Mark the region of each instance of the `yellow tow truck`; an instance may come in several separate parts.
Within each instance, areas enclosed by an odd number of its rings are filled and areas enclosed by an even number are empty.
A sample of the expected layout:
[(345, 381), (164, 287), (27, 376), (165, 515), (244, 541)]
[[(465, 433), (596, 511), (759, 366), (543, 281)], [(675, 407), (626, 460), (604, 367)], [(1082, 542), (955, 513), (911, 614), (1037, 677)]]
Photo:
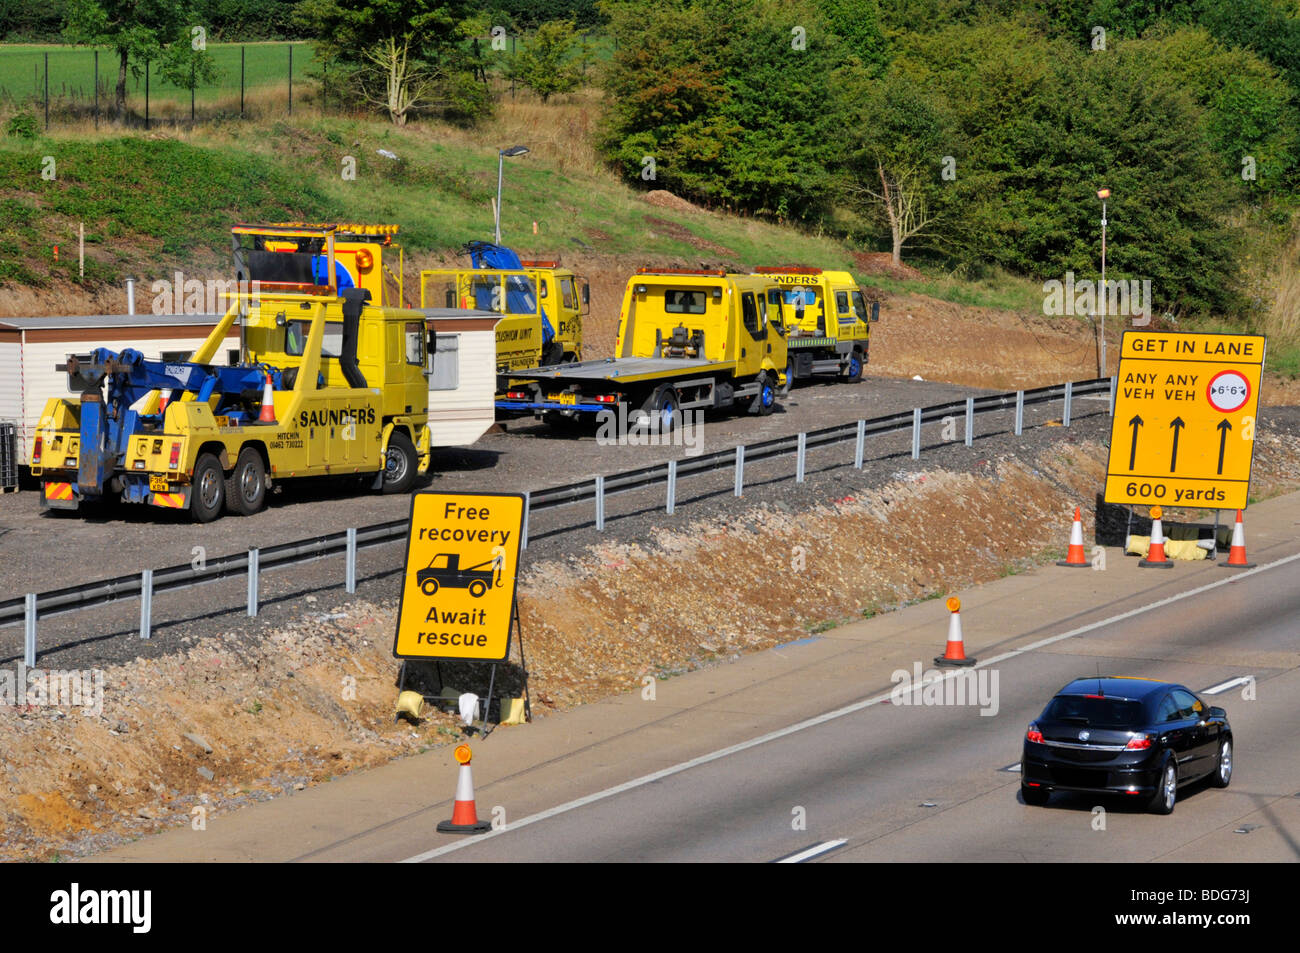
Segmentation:
[[(33, 443), (32, 474), (43, 483), (42, 507), (69, 510), (113, 494), (128, 502), (188, 510), (199, 523), (213, 520), (224, 511), (252, 515), (265, 505), (267, 491), (279, 480), (318, 476), (364, 476), (374, 489), (405, 493), (430, 460), (426, 314), (385, 304), (385, 275), (396, 279), (396, 300), (401, 300), (400, 277), (386, 272), (382, 256), (396, 227), (286, 224), (238, 225), (232, 230), (240, 281), (221, 320), (188, 361), (148, 361), (138, 351), (97, 349), (86, 362), (74, 358), (61, 365), (79, 399), (53, 398), (47, 403)], [(240, 323), (240, 363), (229, 368), (212, 363), (235, 322)]]
[(556, 261), (522, 260), (510, 249), (477, 240), (466, 245), (474, 267), (458, 269), (431, 269), (420, 271), (420, 307), (444, 307), (488, 311), (503, 315), (497, 326), (497, 369), (502, 373), (582, 360), (582, 318), (589, 310), (589, 288), (586, 282)]
[(752, 414), (770, 414), (786, 381), (787, 349), (783, 334), (784, 306), (779, 287), (767, 276), (730, 274), (724, 271), (641, 268), (628, 282), (623, 299), (614, 357), (499, 375), (498, 411), (532, 415), (555, 424), (622, 407), (666, 430), (676, 425), (685, 409), (718, 409), (739, 405)]
[(781, 290), (772, 293), (782, 299), (788, 321), (786, 332), (789, 359), (787, 374), (790, 383), (818, 376), (835, 376), (850, 382), (860, 381), (869, 357), (870, 321), (878, 321), (879, 305), (873, 301), (868, 311), (867, 299), (851, 274), (845, 271), (829, 271), (813, 267), (780, 266), (756, 268), (754, 273), (770, 278)]

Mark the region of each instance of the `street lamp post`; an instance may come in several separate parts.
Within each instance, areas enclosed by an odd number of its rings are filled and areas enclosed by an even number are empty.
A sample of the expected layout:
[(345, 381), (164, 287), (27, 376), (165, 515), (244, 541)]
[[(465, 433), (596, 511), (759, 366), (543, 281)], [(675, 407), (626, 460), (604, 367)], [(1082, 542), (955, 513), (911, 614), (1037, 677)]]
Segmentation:
[(1101, 284), (1098, 295), (1101, 307), (1099, 377), (1106, 376), (1107, 366), (1105, 324), (1107, 293), (1106, 276), (1106, 231), (1107, 227), (1106, 206), (1106, 201), (1111, 195), (1109, 188), (1103, 188), (1097, 191), (1098, 198), (1102, 200), (1102, 214), (1101, 221), (1102, 233), (1101, 256)]
[(500, 224), (504, 158), (524, 155), (531, 151), (526, 147), (517, 145), (508, 149), (499, 150), (498, 189), (494, 211), (495, 227), (495, 243), (499, 245), (501, 241), (501, 235)]

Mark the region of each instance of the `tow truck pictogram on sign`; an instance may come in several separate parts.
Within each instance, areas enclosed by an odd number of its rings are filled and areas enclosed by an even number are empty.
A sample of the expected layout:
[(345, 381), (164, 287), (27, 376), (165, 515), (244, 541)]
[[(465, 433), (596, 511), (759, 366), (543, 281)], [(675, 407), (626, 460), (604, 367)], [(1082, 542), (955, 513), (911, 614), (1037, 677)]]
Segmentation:
[[(505, 558), (501, 556), (464, 568), (459, 568), (460, 555), (452, 553), (443, 553), (434, 557), (427, 567), (417, 573), (417, 582), (421, 591), (427, 596), (433, 597), (441, 587), (467, 589), (472, 597), (480, 599), (489, 589), (501, 586), (501, 571)], [(483, 569), (484, 565), (492, 568)]]

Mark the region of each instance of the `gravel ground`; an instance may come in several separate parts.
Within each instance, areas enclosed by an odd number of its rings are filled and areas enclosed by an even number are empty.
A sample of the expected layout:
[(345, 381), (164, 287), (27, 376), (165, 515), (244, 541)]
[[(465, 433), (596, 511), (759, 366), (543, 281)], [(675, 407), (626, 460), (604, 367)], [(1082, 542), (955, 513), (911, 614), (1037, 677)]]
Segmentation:
[[(960, 439), (944, 442), (941, 424), (927, 425), (920, 461), (911, 461), (909, 435), (871, 438), (862, 472), (852, 469), (853, 442), (809, 451), (805, 484), (794, 482), (794, 456), (746, 464), (744, 499), (733, 497), (733, 471), (728, 469), (679, 480), (676, 514), (665, 514), (663, 486), (608, 496), (606, 503), (606, 529), (596, 532), (592, 502), (581, 502), (532, 514), (526, 563), (582, 552), (589, 545), (603, 541), (648, 542), (654, 528), (677, 526), (700, 514), (728, 518), (762, 502), (795, 511), (886, 484), (907, 473), (935, 469), (982, 473), (993, 457), (1014, 456), (1029, 459), (1058, 441), (1107, 441), (1110, 421), (1103, 401), (1079, 399), (1070, 429), (1048, 424), (1059, 421), (1059, 403), (1026, 408), (1026, 429), (1020, 438), (1013, 436), (1011, 411), (976, 417), (977, 438), (969, 449)], [(305, 617), (325, 619), (349, 598), (342, 590), (343, 560), (338, 557), (263, 572), (260, 581), (261, 606), (256, 620), (246, 617), (246, 583), (243, 576), (155, 597), (152, 640), (138, 639), (139, 602), (130, 598), (94, 610), (53, 615), (40, 621), (41, 664), (63, 668), (84, 668), (170, 653), (210, 633), (259, 641), (277, 626)], [(396, 601), (403, 546), (394, 542), (361, 550), (357, 599), (381, 605)], [(617, 453), (623, 458), (604, 472), (631, 468), (669, 455), (669, 448), (599, 448), (588, 438), (572, 441), (571, 461), (581, 448), (590, 454)], [(293, 505), (294, 510), (312, 510), (315, 519), (350, 519), (361, 524), (384, 517), (356, 513), (355, 501), (319, 500)], [(776, 416), (762, 420), (726, 419), (715, 424), (715, 437), (762, 439), (744, 426), (750, 423), (762, 424), (762, 438), (791, 431), (775, 429)], [(830, 387), (797, 394), (792, 412), (818, 412), (821, 427), (832, 419), (819, 408), (853, 388)], [(494, 489), (520, 487), (501, 481), (500, 467), (484, 472), (497, 479), (475, 479), (475, 470), (455, 470), (455, 483), (433, 482), (433, 488)], [(1300, 408), (1270, 408), (1261, 412), (1261, 434), (1270, 429), (1300, 435)], [(514, 458), (543, 451), (553, 443), (523, 434), (488, 438), (489, 445), (519, 447)], [(21, 657), (22, 626), (0, 628), (0, 662)], [(393, 500), (389, 517), (406, 514), (407, 500)], [(127, 563), (114, 558), (109, 571), (121, 572)], [(252, 521), (226, 520), (224, 524), (243, 526)], [(91, 524), (101, 531), (116, 524)], [(574, 469), (568, 479), (587, 475)], [(60, 558), (44, 552), (40, 559)]]

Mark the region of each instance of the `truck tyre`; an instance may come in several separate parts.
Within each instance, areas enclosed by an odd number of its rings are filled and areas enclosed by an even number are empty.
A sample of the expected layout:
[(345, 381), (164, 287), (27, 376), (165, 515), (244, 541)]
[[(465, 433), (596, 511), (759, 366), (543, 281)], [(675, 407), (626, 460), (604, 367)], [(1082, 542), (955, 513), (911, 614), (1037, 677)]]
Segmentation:
[(224, 482), (225, 505), (227, 512), (238, 515), (252, 515), (258, 512), (264, 507), (266, 500), (265, 466), (259, 452), (254, 447), (243, 447), (240, 452), (234, 469)]
[(765, 370), (757, 376), (758, 393), (751, 398), (747, 411), (752, 415), (768, 415), (772, 413), (776, 403), (777, 389), (772, 377)]
[(383, 480), (383, 492), (391, 494), (408, 492), (414, 482), (418, 467), (418, 459), (414, 445), (404, 431), (394, 430), (389, 438), (385, 459), (385, 468)]
[(793, 358), (789, 358), (785, 372), (786, 376), (786, 382), (780, 392), (782, 397), (788, 396), (793, 388), (795, 379), (795, 370), (796, 364)]
[(219, 516), (222, 510), (225, 498), (225, 478), (217, 457), (209, 453), (200, 455), (193, 470), (190, 506), (191, 514), (195, 521), (201, 523), (211, 522)]
[(474, 580), (468, 587), (469, 592), (472, 597), (478, 598), (484, 595), (487, 591), (488, 587), (486, 583), (481, 580)]
[(564, 351), (563, 344), (553, 340), (544, 350), (541, 361), (542, 366), (558, 365), (562, 363), (564, 359)]
[(848, 363), (842, 374), (846, 382), (853, 383), (860, 382), (862, 378), (863, 368), (863, 363), (861, 353), (855, 348), (850, 352)]
[(421, 591), (427, 596), (431, 597), (436, 594), (439, 588), (439, 584), (436, 579), (430, 578), (420, 584)]
[(668, 433), (677, 428), (681, 421), (680, 399), (673, 385), (664, 384), (657, 388), (644, 403), (642, 408), (658, 428), (658, 433)]

